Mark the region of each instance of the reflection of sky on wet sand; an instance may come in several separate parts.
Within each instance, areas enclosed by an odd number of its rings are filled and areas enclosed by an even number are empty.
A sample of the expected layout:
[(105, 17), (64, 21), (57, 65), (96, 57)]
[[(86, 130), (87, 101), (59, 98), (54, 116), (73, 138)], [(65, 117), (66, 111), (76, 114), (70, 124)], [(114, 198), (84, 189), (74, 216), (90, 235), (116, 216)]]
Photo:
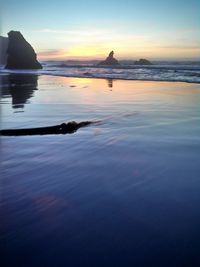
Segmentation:
[[(191, 259), (198, 259), (200, 212), (199, 208), (200, 196), (199, 164), (200, 134), (200, 90), (198, 84), (112, 80), (65, 78), (61, 77), (39, 76), (37, 89), (30, 98), (23, 100), (23, 113), (13, 113), (11, 96), (7, 95), (7, 102), (2, 105), (2, 128), (52, 125), (71, 120), (80, 121), (94, 119), (102, 120), (99, 124), (84, 128), (72, 135), (8, 137), (1, 137), (1, 161), (3, 190), (0, 201), (0, 209), (4, 215), (2, 222), (3, 236), (7, 243), (6, 253), (13, 256), (7, 258), (11, 266), (17, 265), (26, 267), (30, 261), (33, 266), (83, 266), (96, 266), (96, 258), (100, 266), (111, 266), (113, 262), (118, 266), (146, 266), (173, 266), (174, 262), (177, 266), (190, 265)], [(163, 263), (167, 253), (167, 260)], [(177, 251), (181, 252), (178, 258)]]
[[(140, 111), (148, 115), (153, 112), (155, 113), (150, 119), (158, 120), (159, 117), (159, 123), (164, 123), (170, 119), (168, 111), (173, 109), (172, 120), (176, 119), (176, 111), (182, 111), (181, 119), (188, 119), (188, 114), (185, 118), (184, 112), (187, 112), (187, 108), (197, 104), (200, 97), (198, 84), (164, 82), (136, 81), (110, 80), (101, 79), (73, 78), (46, 76), (42, 76), (33, 83), (33, 79), (38, 77), (29, 75), (23, 80), (23, 76), (13, 83), (16, 76), (10, 77), (8, 82), (8, 76), (4, 78), (5, 87), (3, 87), (3, 96), (1, 100), (3, 117), (2, 118), (2, 125), (15, 126), (29, 126), (33, 124), (43, 126), (43, 123), (48, 124), (56, 124), (67, 120), (98, 119), (108, 119), (116, 115), (122, 118), (133, 116)], [(24, 111), (24, 114), (18, 113), (12, 114), (17, 110)], [(162, 117), (156, 114), (156, 110), (162, 113)], [(12, 103), (13, 111), (9, 103)]]
[[(133, 102), (136, 101), (145, 101), (146, 99), (153, 98), (152, 100), (158, 101), (159, 99), (165, 101), (173, 101), (171, 99), (179, 96), (182, 101), (187, 102), (195, 100), (199, 95), (199, 84), (179, 83), (142, 81), (132, 81), (114, 80), (79, 78), (71, 78), (47, 76), (40, 77), (39, 82), (39, 92), (32, 94), (37, 88), (37, 76), (29, 75), (11, 75), (9, 76), (2, 76), (2, 85), (6, 84), (2, 88), (2, 101), (12, 96), (13, 109), (19, 107), (23, 108), (24, 104), (35, 104), (33, 103), (44, 104), (50, 103), (52, 104), (61, 103), (88, 104), (121, 103), (119, 102), (125, 103), (129, 101)], [(187, 94), (187, 99), (183, 97)], [(177, 97), (174, 101), (178, 101)], [(31, 100), (30, 98), (34, 96)]]
[[(73, 89), (72, 94), (70, 99), (66, 98), (62, 100), (67, 102), (71, 100), (77, 101), (76, 97), (80, 97), (83, 101), (87, 97), (88, 101), (91, 97), (91, 104), (96, 104), (101, 101), (120, 101), (132, 101), (143, 98), (147, 99), (152, 96), (158, 95), (158, 97), (172, 98), (172, 97), (177, 95), (181, 96), (186, 94), (190, 96), (194, 95), (199, 94), (199, 85), (197, 84), (180, 83), (164, 82), (138, 81), (132, 81), (114, 80), (79, 78), (53, 77), (50, 78), (46, 76), (44, 79), (51, 79), (53, 84), (55, 82), (57, 86), (68, 88), (73, 84)], [(71, 92), (65, 92), (67, 96)], [(109, 88), (114, 89), (110, 92)], [(80, 90), (86, 88), (89, 90)], [(186, 101), (186, 99), (183, 100)]]

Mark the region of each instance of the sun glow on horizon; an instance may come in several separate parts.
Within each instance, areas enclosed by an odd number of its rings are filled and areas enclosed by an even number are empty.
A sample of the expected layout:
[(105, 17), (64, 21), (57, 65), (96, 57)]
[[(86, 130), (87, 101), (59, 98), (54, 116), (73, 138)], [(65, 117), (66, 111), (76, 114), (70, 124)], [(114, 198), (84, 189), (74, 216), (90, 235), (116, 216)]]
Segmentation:
[[(80, 31), (77, 30), (77, 35), (72, 34), (72, 32), (58, 30), (50, 31), (39, 31), (39, 35), (42, 32), (48, 36), (53, 34), (55, 39), (55, 43), (51, 43), (52, 47), (46, 50), (45, 48), (41, 51), (39, 46), (37, 44), (38, 58), (42, 60), (100, 60), (104, 59), (110, 51), (114, 50), (116, 58), (120, 60), (147, 58), (151, 60), (166, 59), (185, 59), (189, 58), (194, 59), (198, 59), (200, 54), (200, 46), (197, 38), (191, 41), (191, 38), (186, 38), (186, 36), (194, 36), (196, 32), (189, 30), (184, 30), (176, 34), (176, 39), (174, 38), (175, 32), (166, 33), (148, 33), (141, 35), (127, 33), (125, 32), (120, 35), (114, 30), (112, 31), (101, 30), (92, 28), (91, 31), (97, 33), (89, 35), (89, 30), (88, 28), (79, 35)], [(62, 35), (64, 31), (67, 35)]]
[(126, 46), (128, 47), (116, 46), (109, 44), (110, 45), (100, 46), (91, 45), (87, 46), (75, 46), (65, 50), (66, 49), (54, 50), (50, 50), (38, 52), (38, 58), (41, 60), (74, 60), (100, 60), (105, 58), (111, 50), (114, 50), (116, 59), (123, 60), (142, 58), (144, 57), (151, 59), (168, 59), (172, 58), (176, 59), (177, 58), (181, 59), (190, 58), (197, 58), (198, 60), (198, 55), (200, 55), (200, 47), (196, 46), (165, 46), (167, 47), (149, 45), (149, 47), (141, 46), (134, 47), (134, 44), (132, 47)]

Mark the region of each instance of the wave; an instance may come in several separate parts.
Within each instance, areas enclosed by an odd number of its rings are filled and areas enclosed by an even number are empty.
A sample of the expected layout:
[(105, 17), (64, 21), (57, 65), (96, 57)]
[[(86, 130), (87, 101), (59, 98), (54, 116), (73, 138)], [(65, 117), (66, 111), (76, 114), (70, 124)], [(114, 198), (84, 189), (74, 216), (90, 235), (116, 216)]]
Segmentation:
[(111, 66), (104, 67), (86, 64), (78, 65), (69, 65), (64, 62), (43, 62), (43, 70), (6, 70), (2, 68), (0, 70), (0, 74), (6, 74), (10, 73), (21, 74), (28, 74), (47, 75), (68, 77), (89, 78), (100, 78), (113, 79), (136, 80), (165, 81), (184, 82), (196, 83), (200, 83), (200, 64), (196, 63), (187, 63), (171, 64), (167, 63), (163, 64), (162, 63), (151, 65), (146, 66), (142, 65), (137, 65), (129, 64), (123, 65), (116, 67), (109, 67)]

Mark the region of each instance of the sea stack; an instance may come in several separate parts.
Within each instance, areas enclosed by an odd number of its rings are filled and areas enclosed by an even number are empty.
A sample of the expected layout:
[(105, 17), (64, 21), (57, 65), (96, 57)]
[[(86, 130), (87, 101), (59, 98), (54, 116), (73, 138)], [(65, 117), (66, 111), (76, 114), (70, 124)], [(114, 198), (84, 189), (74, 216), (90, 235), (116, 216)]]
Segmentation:
[(98, 63), (98, 65), (110, 65), (111, 66), (116, 65), (120, 65), (117, 59), (114, 58), (114, 51), (111, 51), (108, 56), (105, 60)]
[(7, 61), (7, 54), (8, 42), (8, 38), (6, 37), (0, 36), (0, 65), (1, 65), (5, 66)]
[(18, 31), (10, 31), (8, 34), (8, 39), (7, 60), (7, 64), (5, 68), (8, 69), (40, 69), (42, 68), (41, 64), (37, 61), (37, 56), (34, 50), (30, 44), (26, 41), (22, 34)]
[(140, 59), (134, 63), (137, 65), (152, 65), (152, 64), (149, 60), (145, 59)]

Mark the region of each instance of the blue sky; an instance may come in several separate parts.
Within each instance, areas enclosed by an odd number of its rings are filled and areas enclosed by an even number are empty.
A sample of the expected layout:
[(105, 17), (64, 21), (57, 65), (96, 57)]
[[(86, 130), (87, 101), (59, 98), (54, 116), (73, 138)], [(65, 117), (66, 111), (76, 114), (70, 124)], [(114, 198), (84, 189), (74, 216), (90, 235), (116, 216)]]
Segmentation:
[(57, 0), (52, 1), (40, 0), (30, 1), (32, 0), (6, 0), (1, 3), (1, 34), (5, 36), (11, 30), (19, 30), (34, 47), (41, 58), (71, 58), (101, 58), (111, 50), (114, 49), (118, 58), (133, 58), (146, 57), (152, 59), (194, 59), (199, 58), (200, 52), (200, 21), (199, 16), (200, 4), (200, 0), (164, 0), (126, 0), (120, 1), (109, 0), (93, 1), (89, 0), (79, 1), (75, 0), (71, 1)]

